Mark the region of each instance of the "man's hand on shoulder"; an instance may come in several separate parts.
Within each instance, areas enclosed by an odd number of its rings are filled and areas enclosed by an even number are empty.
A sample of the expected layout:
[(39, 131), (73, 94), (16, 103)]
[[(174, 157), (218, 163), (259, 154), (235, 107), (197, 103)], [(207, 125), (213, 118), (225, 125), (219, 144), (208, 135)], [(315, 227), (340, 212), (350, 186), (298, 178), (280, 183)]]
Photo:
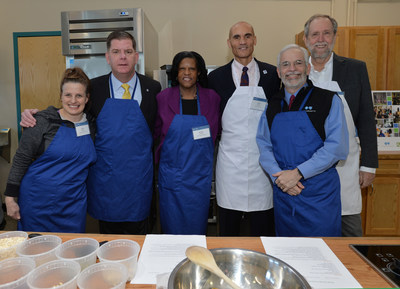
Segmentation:
[(40, 110), (36, 109), (25, 109), (21, 114), (21, 120), (20, 125), (23, 127), (34, 127), (36, 124), (36, 119), (32, 116), (35, 114)]

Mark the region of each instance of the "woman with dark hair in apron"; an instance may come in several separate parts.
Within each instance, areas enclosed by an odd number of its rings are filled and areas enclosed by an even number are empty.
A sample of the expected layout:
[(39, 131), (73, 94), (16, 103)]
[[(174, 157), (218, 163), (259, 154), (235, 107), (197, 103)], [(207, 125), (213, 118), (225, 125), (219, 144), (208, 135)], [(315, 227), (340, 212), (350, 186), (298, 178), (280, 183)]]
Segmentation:
[(197, 52), (179, 52), (174, 58), (171, 72), (172, 87), (164, 90), (157, 95), (158, 109), (155, 131), (155, 138), (160, 140), (156, 152), (156, 160), (159, 164), (158, 182), (160, 205), (160, 220), (163, 233), (176, 234), (205, 234), (207, 229), (207, 223), (213, 168), (214, 143), (219, 129), (219, 108), (220, 98), (216, 92), (207, 88), (207, 72), (203, 58)]

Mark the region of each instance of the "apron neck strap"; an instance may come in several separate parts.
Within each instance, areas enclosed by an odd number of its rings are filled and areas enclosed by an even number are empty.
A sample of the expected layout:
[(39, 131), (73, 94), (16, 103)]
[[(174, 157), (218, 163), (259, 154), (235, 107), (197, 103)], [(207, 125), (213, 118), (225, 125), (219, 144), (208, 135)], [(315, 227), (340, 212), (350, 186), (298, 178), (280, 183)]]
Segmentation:
[[(111, 78), (111, 76), (110, 74), (109, 81), (110, 91), (110, 95), (112, 99), (115, 99), (114, 90), (113, 91), (113, 86)], [(138, 77), (136, 73), (136, 79), (135, 84), (133, 90), (132, 97), (131, 95), (131, 100), (134, 100), (134, 97), (137, 86), (138, 81)]]
[[(198, 89), (196, 86), (196, 97), (197, 105), (198, 115), (201, 115), (199, 100), (199, 96)], [(182, 96), (180, 92), (179, 91), (180, 107), (180, 112), (181, 116), (183, 114), (182, 103)]]
[[(305, 104), (307, 101), (310, 95), (313, 90), (313, 86), (309, 91), (306, 96), (302, 102), (300, 106), (299, 111), (301, 111), (305, 105)], [(282, 100), (281, 103), (281, 111), (283, 110), (284, 100)]]

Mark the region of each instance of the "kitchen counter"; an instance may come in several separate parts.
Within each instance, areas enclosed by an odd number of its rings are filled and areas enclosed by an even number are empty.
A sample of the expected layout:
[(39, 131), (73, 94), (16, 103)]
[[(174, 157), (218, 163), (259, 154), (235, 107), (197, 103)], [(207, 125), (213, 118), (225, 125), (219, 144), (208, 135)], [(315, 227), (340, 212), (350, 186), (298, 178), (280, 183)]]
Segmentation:
[[(388, 244), (386, 245), (400, 244), (400, 238), (393, 238), (387, 237), (383, 238), (377, 237), (366, 237), (364, 238), (323, 238), (326, 243), (350, 272), (364, 288), (392, 288), (392, 286), (371, 267), (356, 253), (349, 247), (349, 244)], [(260, 238), (252, 237), (207, 237), (207, 246), (209, 249), (218, 248), (228, 248), (226, 247), (240, 248), (257, 251), (265, 253), (262, 243)], [(62, 238), (63, 242), (75, 238), (84, 236), (94, 238), (100, 242), (105, 240), (109, 241), (115, 239), (130, 239), (136, 241), (142, 248), (146, 236), (126, 235), (112, 235), (90, 234), (65, 234), (56, 234)], [(155, 289), (156, 285), (137, 285), (127, 284), (125, 288), (150, 289)]]

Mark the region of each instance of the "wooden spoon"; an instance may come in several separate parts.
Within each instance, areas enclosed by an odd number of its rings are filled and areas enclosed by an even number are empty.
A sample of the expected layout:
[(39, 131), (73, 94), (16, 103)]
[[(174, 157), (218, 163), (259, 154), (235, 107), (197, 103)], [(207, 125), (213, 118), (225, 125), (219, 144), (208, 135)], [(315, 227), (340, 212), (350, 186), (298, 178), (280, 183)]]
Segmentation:
[(204, 268), (218, 276), (227, 282), (232, 288), (237, 289), (242, 289), (228, 277), (222, 271), (217, 265), (213, 256), (211, 252), (206, 248), (198, 246), (191, 246), (186, 249), (186, 255), (189, 260), (198, 265)]

